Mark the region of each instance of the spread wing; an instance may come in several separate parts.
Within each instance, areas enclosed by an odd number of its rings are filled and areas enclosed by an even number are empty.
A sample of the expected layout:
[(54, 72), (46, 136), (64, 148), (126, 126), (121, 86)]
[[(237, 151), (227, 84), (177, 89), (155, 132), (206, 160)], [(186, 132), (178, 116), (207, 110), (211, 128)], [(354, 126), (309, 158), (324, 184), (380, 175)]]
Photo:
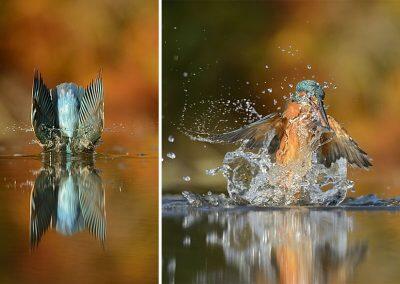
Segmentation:
[(36, 247), (39, 243), (41, 239), (44, 234), (49, 228), (53, 217), (56, 213), (55, 210), (57, 201), (56, 191), (53, 190), (54, 181), (54, 177), (49, 172), (45, 170), (40, 173), (35, 182), (34, 189), (32, 190), (30, 203), (31, 207), (30, 216), (30, 241), (31, 247)]
[(320, 163), (323, 163), (326, 167), (330, 167), (332, 163), (343, 157), (353, 166), (356, 166), (360, 168), (368, 168), (372, 165), (371, 160), (368, 156), (349, 135), (345, 129), (341, 127), (339, 123), (334, 119), (328, 115), (328, 120), (331, 127), (333, 131), (331, 132), (324, 133), (321, 138), (321, 145), (319, 159)]
[(31, 121), (36, 135), (39, 140), (42, 144), (46, 144), (51, 137), (51, 133), (52, 129), (56, 126), (56, 115), (54, 99), (51, 95), (49, 90), (46, 86), (40, 74), (36, 69), (34, 77), (32, 93), (32, 100)]
[(98, 141), (100, 137), (103, 130), (104, 122), (104, 104), (103, 87), (101, 71), (97, 76), (86, 88), (83, 94), (80, 98), (79, 128), (81, 132), (81, 135), (83, 135), (90, 141), (94, 143)]
[(106, 216), (105, 209), (104, 190), (102, 187), (102, 182), (100, 178), (95, 171), (87, 170), (89, 171), (83, 174), (79, 177), (79, 196), (82, 214), (86, 228), (88, 228), (91, 233), (103, 243), (104, 243), (106, 234)]
[(261, 148), (268, 136), (272, 139), (268, 147), (269, 153), (271, 154), (276, 152), (279, 146), (282, 137), (284, 132), (284, 127), (286, 123), (286, 119), (281, 117), (279, 114), (273, 113), (251, 124), (245, 126), (239, 129), (226, 133), (218, 134), (208, 137), (211, 142), (220, 143), (243, 143), (246, 148), (250, 149), (254, 149)]

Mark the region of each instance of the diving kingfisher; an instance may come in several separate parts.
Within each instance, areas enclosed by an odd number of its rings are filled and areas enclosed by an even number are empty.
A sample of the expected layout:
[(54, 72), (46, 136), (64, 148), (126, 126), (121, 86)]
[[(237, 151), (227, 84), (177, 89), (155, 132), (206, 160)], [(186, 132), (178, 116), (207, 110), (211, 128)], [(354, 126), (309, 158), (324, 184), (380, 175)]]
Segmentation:
[(290, 98), (283, 114), (273, 113), (253, 123), (228, 133), (218, 134), (209, 137), (210, 142), (221, 143), (240, 143), (247, 149), (257, 149), (266, 146), (268, 153), (277, 164), (285, 167), (296, 164), (306, 167), (312, 163), (311, 152), (315, 150), (318, 163), (323, 164), (328, 168), (340, 158), (344, 158), (351, 166), (366, 169), (372, 166), (371, 160), (368, 156), (349, 135), (345, 129), (332, 117), (326, 114), (324, 104), (325, 93), (320, 84), (312, 80), (304, 80), (297, 84), (295, 92)]
[(68, 153), (76, 153), (84, 151), (90, 151), (94, 149), (100, 138), (104, 127), (104, 102), (102, 76), (101, 71), (93, 81), (85, 88), (72, 83), (63, 83), (57, 86), (53, 89), (48, 89), (45, 84), (40, 73), (36, 70), (34, 76), (32, 95), (32, 100), (31, 121), (35, 134), (45, 151), (53, 150), (59, 145)]

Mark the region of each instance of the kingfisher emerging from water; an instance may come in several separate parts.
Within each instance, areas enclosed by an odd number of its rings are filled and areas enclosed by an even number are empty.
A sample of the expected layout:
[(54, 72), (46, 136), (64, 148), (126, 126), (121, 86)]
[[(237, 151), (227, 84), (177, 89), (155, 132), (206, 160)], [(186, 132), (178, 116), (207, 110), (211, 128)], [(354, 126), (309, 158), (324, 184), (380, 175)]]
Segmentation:
[(32, 102), (31, 121), (35, 134), (45, 151), (57, 149), (59, 147), (69, 153), (76, 153), (84, 151), (92, 151), (99, 142), (104, 126), (104, 103), (102, 77), (100, 72), (94, 80), (85, 88), (72, 83), (63, 83), (52, 89), (47, 88), (39, 72), (35, 71), (32, 94)]
[(312, 162), (312, 151), (316, 152), (317, 161), (328, 168), (340, 158), (344, 158), (352, 166), (366, 169), (372, 166), (371, 160), (368, 156), (349, 135), (345, 129), (333, 118), (325, 113), (324, 102), (325, 93), (321, 85), (312, 80), (304, 80), (297, 84), (295, 93), (291, 97), (283, 114), (273, 113), (258, 121), (234, 131), (210, 137), (211, 142), (222, 143), (241, 143), (246, 149), (254, 149), (265, 147), (270, 155), (277, 164), (285, 167), (295, 164), (307, 168)]

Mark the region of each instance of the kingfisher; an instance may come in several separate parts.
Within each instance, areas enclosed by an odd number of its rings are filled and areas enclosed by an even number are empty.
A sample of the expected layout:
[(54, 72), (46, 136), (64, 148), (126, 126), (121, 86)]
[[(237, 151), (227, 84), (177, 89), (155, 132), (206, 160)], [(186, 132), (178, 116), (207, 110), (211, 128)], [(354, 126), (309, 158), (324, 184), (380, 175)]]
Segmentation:
[(85, 88), (73, 83), (63, 83), (58, 85), (52, 89), (48, 89), (42, 78), (41, 74), (36, 70), (34, 75), (32, 97), (31, 121), (35, 134), (45, 151), (53, 150), (60, 146), (68, 153), (77, 153), (85, 151), (92, 151), (99, 142), (104, 126), (104, 102), (102, 76), (101, 70), (95, 79)]
[(293, 165), (300, 165), (304, 168), (309, 168), (312, 162), (312, 152), (316, 152), (317, 162), (329, 168), (339, 159), (344, 158), (351, 166), (366, 169), (372, 166), (371, 160), (367, 153), (360, 148), (357, 143), (339, 123), (332, 117), (326, 114), (324, 103), (325, 93), (320, 84), (312, 80), (305, 80), (298, 83), (294, 92), (290, 97), (283, 113), (273, 113), (255, 122), (233, 131), (226, 133), (213, 135), (209, 137), (210, 142), (221, 143), (241, 143), (245, 149), (258, 149), (262, 147), (268, 150), (268, 154), (276, 164), (286, 167)]

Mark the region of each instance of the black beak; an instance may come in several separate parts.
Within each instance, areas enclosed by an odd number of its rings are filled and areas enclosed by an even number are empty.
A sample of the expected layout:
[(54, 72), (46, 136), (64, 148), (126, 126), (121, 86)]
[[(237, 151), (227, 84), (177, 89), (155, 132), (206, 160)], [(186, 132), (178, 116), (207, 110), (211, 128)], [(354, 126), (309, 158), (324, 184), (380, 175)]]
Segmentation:
[(321, 122), (323, 127), (330, 131), (331, 129), (331, 127), (330, 127), (327, 115), (325, 111), (324, 105), (322, 100), (318, 100), (318, 111), (321, 118)]
[(318, 99), (318, 105), (316, 105), (310, 98), (311, 104), (316, 110), (319, 116), (322, 127), (329, 131), (331, 130), (326, 112), (325, 111), (324, 105), (322, 100), (320, 99)]

